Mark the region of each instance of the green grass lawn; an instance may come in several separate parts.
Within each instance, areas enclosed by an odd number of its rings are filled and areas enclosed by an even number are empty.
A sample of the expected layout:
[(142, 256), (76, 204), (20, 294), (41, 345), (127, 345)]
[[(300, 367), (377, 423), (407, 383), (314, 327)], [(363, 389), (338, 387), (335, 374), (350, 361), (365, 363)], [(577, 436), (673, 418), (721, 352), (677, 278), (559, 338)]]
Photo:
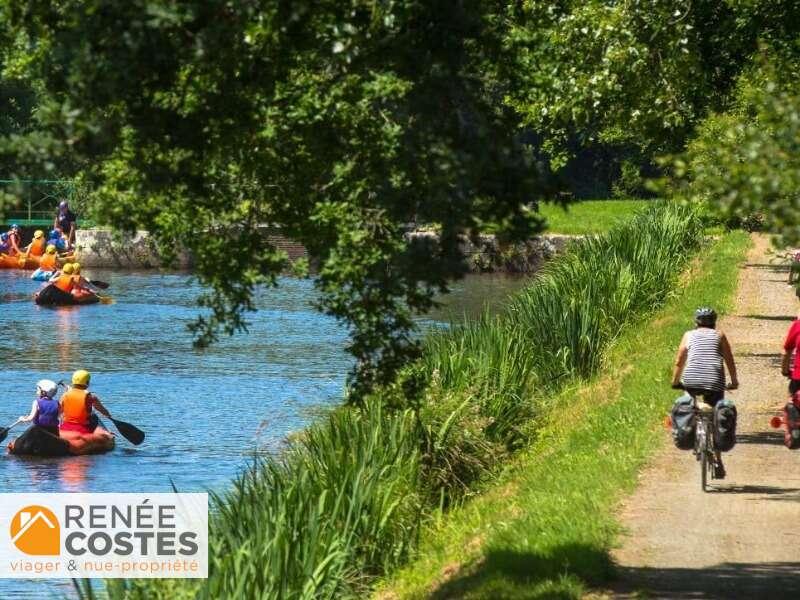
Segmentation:
[(683, 331), (691, 327), (693, 310), (699, 305), (712, 305), (724, 312), (734, 297), (739, 265), (749, 244), (749, 236), (738, 231), (724, 236), (707, 249), (670, 302), (646, 321), (627, 329), (614, 346), (601, 373), (594, 381), (573, 387), (552, 400), (553, 409), (539, 430), (536, 442), (483, 494), (450, 513), (440, 515), (422, 535), (417, 561), (397, 573), (378, 590), (378, 598), (495, 599), (580, 598), (593, 586), (602, 584), (615, 576), (609, 554), (621, 531), (615, 510), (620, 500), (634, 489), (638, 472), (650, 456), (667, 441), (662, 422), (676, 393), (668, 386), (673, 355)]
[(551, 204), (541, 204), (540, 213), (547, 218), (547, 232), (554, 233), (576, 235), (602, 233), (608, 230), (615, 224), (632, 216), (634, 212), (648, 205), (652, 200), (584, 200), (568, 205), (567, 209)]

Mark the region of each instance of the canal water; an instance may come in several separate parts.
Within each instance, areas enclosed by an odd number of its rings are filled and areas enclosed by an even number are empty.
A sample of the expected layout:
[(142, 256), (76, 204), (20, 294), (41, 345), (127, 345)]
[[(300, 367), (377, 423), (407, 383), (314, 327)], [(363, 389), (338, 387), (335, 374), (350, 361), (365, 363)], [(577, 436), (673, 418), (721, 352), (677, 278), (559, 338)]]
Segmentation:
[[(148, 434), (144, 444), (136, 448), (117, 435), (117, 448), (107, 455), (50, 459), (28, 459), (0, 454), (0, 490), (4, 492), (170, 492), (173, 484), (181, 492), (223, 490), (255, 453), (277, 451), (286, 435), (304, 426), (323, 408), (340, 401), (345, 375), (352, 362), (343, 350), (347, 332), (332, 319), (317, 312), (309, 305), (315, 294), (310, 280), (283, 278), (278, 288), (262, 290), (257, 300), (259, 311), (249, 316), (249, 333), (226, 337), (205, 351), (193, 350), (187, 326), (198, 314), (196, 299), (203, 289), (187, 275), (93, 270), (88, 276), (109, 282), (114, 304), (42, 309), (32, 302), (32, 294), (42, 286), (17, 271), (0, 271), (0, 390), (0, 426), (6, 426), (30, 410), (37, 379), (68, 380), (73, 369), (84, 368), (92, 372), (91, 390), (99, 396), (115, 417), (137, 425)], [(424, 329), (478, 314), (487, 302), (492, 310), (525, 281), (503, 276), (474, 276), (457, 283), (444, 306), (432, 312), (421, 324)], [(0, 597), (35, 598), (69, 596), (68, 582), (0, 580)], [(9, 434), (10, 440), (24, 430), (21, 425)]]
[[(306, 425), (323, 408), (340, 401), (345, 375), (352, 362), (343, 350), (347, 332), (331, 318), (320, 314), (309, 305), (315, 293), (309, 280), (284, 278), (276, 289), (265, 289), (258, 295), (258, 311), (249, 316), (250, 332), (227, 337), (205, 351), (193, 350), (187, 326), (198, 314), (196, 299), (203, 289), (187, 275), (93, 270), (88, 276), (109, 282), (114, 304), (41, 309), (32, 302), (32, 294), (42, 286), (18, 271), (0, 271), (0, 390), (0, 427), (29, 412), (37, 379), (68, 380), (72, 371), (82, 367), (92, 372), (92, 388), (116, 418), (135, 424), (147, 433), (147, 441), (136, 448), (117, 435), (117, 448), (110, 454), (59, 459), (28, 459), (0, 454), (0, 490), (4, 492), (170, 492), (173, 484), (181, 492), (222, 490), (254, 454), (278, 450), (287, 434)], [(465, 316), (476, 316), (486, 303), (495, 308), (525, 281), (503, 276), (474, 276), (457, 283), (445, 304), (422, 321), (422, 327), (441, 326)], [(0, 598), (64, 597), (70, 593), (67, 582), (0, 580)], [(10, 440), (25, 429), (19, 425), (9, 436)]]

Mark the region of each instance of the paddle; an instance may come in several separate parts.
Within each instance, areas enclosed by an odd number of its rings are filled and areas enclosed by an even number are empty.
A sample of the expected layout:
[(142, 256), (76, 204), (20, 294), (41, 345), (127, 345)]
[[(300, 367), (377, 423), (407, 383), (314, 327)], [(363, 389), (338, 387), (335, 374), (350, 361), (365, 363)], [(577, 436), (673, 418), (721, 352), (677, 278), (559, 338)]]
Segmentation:
[(19, 419), (9, 426), (4, 428), (0, 428), (0, 442), (1, 442), (6, 438), (8, 434), (10, 429), (11, 429), (23, 421)]
[(99, 289), (106, 289), (108, 288), (110, 284), (106, 282), (97, 280), (89, 280), (89, 283)]
[(108, 417), (114, 424), (120, 433), (131, 443), (138, 446), (145, 440), (145, 433), (133, 425), (129, 423), (115, 419), (112, 417)]

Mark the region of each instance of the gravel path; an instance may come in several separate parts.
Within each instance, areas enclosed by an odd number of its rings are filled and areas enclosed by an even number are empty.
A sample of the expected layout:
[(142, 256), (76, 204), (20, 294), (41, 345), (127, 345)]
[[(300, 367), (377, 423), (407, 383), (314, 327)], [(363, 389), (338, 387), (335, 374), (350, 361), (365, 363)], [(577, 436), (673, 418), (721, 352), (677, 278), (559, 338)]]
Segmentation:
[(739, 409), (738, 444), (725, 458), (728, 478), (713, 482), (714, 490), (706, 494), (700, 490), (699, 468), (691, 453), (676, 450), (670, 443), (643, 473), (636, 493), (622, 506), (622, 521), (628, 533), (621, 548), (613, 553), (622, 580), (608, 596), (619, 598), (719, 599), (800, 599), (800, 451), (791, 451), (783, 446), (781, 431), (770, 429), (769, 420), (786, 401), (786, 380), (779, 375), (781, 342), (798, 309), (798, 301), (786, 282), (786, 271), (770, 263), (769, 242), (765, 236), (756, 236), (745, 267), (741, 271), (735, 312), (719, 323), (732, 342), (742, 388), (729, 394)]

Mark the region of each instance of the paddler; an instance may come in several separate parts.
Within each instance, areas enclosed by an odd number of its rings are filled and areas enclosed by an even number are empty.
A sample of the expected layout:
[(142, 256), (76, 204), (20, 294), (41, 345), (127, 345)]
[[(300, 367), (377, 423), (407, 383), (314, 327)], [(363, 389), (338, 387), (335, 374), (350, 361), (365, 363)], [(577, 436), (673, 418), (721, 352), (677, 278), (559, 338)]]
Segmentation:
[(58, 252), (66, 252), (68, 248), (68, 245), (66, 240), (60, 231), (54, 228), (49, 234), (48, 239), (48, 244), (53, 244), (56, 248)]
[(46, 248), (45, 252), (40, 261), (40, 269), (44, 271), (53, 272), (57, 271), (57, 248), (52, 244), (48, 244)]
[(57, 384), (51, 380), (43, 379), (38, 382), (36, 386), (37, 397), (32, 404), (30, 415), (19, 417), (20, 422), (31, 422), (52, 434), (58, 437), (59, 433), (59, 417), (61, 410), (60, 404), (55, 398), (57, 390)]
[(58, 289), (66, 293), (71, 293), (74, 288), (77, 281), (73, 273), (74, 268), (72, 263), (66, 263), (61, 270), (60, 274), (56, 274), (52, 280), (51, 278), (52, 285)]
[(71, 431), (83, 434), (90, 434), (113, 437), (113, 434), (101, 426), (94, 410), (111, 419), (109, 411), (105, 408), (98, 397), (87, 390), (92, 376), (87, 370), (79, 369), (73, 373), (71, 380), (72, 384), (62, 396), (60, 401), (62, 413), (61, 431)]
[(4, 252), (12, 256), (16, 255), (21, 253), (20, 249), (21, 241), (20, 228), (18, 224), (12, 224), (10, 229), (6, 234), (6, 242), (7, 248)]
[(90, 281), (84, 278), (81, 274), (81, 264), (76, 262), (72, 263), (73, 273), (73, 277), (75, 281), (74, 287), (72, 292), (74, 296), (78, 297), (87, 295), (88, 294), (96, 294), (100, 291), (96, 287), (92, 285)]
[(31, 279), (39, 281), (46, 281), (54, 275), (58, 269), (57, 260), (56, 248), (53, 244), (48, 244), (45, 253), (40, 260), (40, 267), (32, 274)]
[(29, 245), (25, 249), (25, 255), (39, 257), (44, 255), (46, 247), (46, 241), (44, 237), (44, 232), (41, 230), (36, 230), (33, 235), (33, 239)]
[(53, 229), (59, 230), (67, 240), (68, 247), (71, 248), (74, 243), (77, 219), (77, 217), (69, 208), (67, 201), (60, 201), (53, 225)]

